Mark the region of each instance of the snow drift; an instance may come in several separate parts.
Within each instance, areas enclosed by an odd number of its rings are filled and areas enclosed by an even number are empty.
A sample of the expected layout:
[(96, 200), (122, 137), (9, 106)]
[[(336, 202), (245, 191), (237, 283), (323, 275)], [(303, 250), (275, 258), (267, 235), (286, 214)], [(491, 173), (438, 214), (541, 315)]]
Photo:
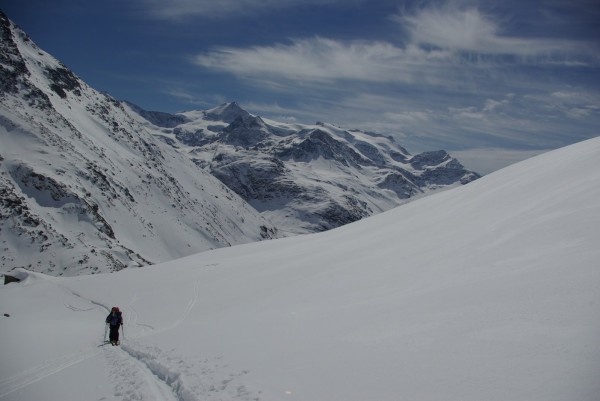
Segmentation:
[[(600, 319), (597, 312), (600, 304), (600, 202), (600, 137), (521, 162), (462, 187), (427, 197), (370, 218), (327, 232), (214, 250), (152, 267), (91, 276), (59, 278), (21, 271), (26, 280), (0, 288), (0, 304), (9, 317), (0, 317), (0, 361), (0, 400), (128, 399), (225, 400), (503, 400), (595, 400), (600, 392)], [(122, 347), (102, 347), (103, 319), (111, 305), (119, 305), (125, 313), (125, 337)]]

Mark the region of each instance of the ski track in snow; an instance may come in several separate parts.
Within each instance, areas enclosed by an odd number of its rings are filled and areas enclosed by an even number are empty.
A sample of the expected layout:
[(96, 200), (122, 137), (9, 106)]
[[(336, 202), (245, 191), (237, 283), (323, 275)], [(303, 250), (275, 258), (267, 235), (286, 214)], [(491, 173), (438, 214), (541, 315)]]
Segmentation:
[[(154, 326), (142, 323), (139, 322), (139, 313), (133, 305), (137, 300), (137, 294), (134, 294), (131, 301), (127, 303), (123, 304), (122, 310), (125, 314), (125, 319), (124, 326), (130, 327), (137, 326), (141, 328), (141, 330), (137, 337), (142, 337), (146, 335), (155, 330)], [(125, 337), (125, 333), (123, 331), (123, 337)]]
[(122, 307), (127, 311), (126, 325), (138, 325), (142, 330), (132, 339), (126, 339), (124, 335), (121, 347), (108, 347), (104, 349), (115, 386), (115, 397), (122, 397), (123, 401), (135, 400), (195, 401), (204, 400), (226, 400), (259, 401), (259, 395), (252, 392), (245, 387), (241, 379), (248, 371), (232, 373), (228, 366), (220, 364), (218, 359), (210, 359), (191, 361), (189, 356), (183, 357), (174, 356), (172, 351), (167, 351), (155, 346), (143, 345), (143, 338), (151, 334), (171, 330), (185, 321), (196, 304), (199, 296), (199, 283), (195, 282), (192, 294), (181, 315), (170, 325), (157, 329), (149, 325), (138, 323), (139, 314), (133, 305), (136, 301), (135, 293), (131, 300)]
[[(47, 361), (11, 377), (0, 380), (0, 398), (91, 358), (104, 355), (106, 366), (114, 385), (114, 396), (125, 401), (142, 400), (155, 401), (194, 401), (205, 400), (212, 401), (223, 400), (260, 401), (260, 392), (251, 391), (244, 384), (243, 378), (249, 371), (234, 372), (218, 358), (195, 359), (190, 356), (181, 357), (175, 356), (173, 350), (166, 350), (142, 343), (148, 335), (170, 330), (180, 325), (187, 319), (199, 299), (199, 282), (194, 282), (193, 291), (181, 313), (174, 322), (164, 327), (156, 328), (147, 324), (139, 323), (140, 314), (134, 305), (137, 300), (137, 294), (133, 294), (131, 301), (122, 303), (122, 308), (125, 312), (125, 325), (129, 327), (137, 326), (140, 330), (134, 331), (131, 340), (122, 331), (122, 345), (118, 347), (108, 346), (104, 341), (99, 347), (63, 356)], [(66, 285), (56, 283), (57, 287), (70, 296), (76, 298), (78, 302), (64, 302), (64, 307), (73, 311), (86, 313), (99, 309), (105, 312), (110, 311), (110, 306), (82, 295)], [(81, 300), (90, 307), (81, 306)], [(103, 341), (108, 336), (105, 330)]]
[(99, 354), (99, 350), (91, 350), (83, 353), (79, 352), (72, 354), (63, 356), (52, 360), (46, 361), (32, 368), (10, 377), (0, 380), (0, 399), (13, 392), (35, 383), (45, 378)]
[[(133, 298), (130, 302), (125, 304), (123, 309), (128, 311), (125, 315), (125, 325), (130, 327), (135, 325), (143, 328), (140, 336), (156, 329), (150, 325), (138, 322), (139, 314), (133, 304), (136, 300), (136, 295), (134, 294)], [(94, 307), (87, 309), (76, 307), (69, 304), (65, 304), (66, 307), (75, 311), (89, 311), (94, 309), (99, 306), (108, 313), (109, 313), (112, 308), (105, 304), (88, 298), (81, 295), (64, 285), (59, 285), (68, 293), (93, 305)], [(192, 302), (194, 303), (186, 309), (185, 315), (179, 320), (177, 324), (181, 323), (185, 318), (197, 300), (198, 294), (198, 289), (196, 284), (195, 294)]]
[(184, 358), (173, 355), (173, 351), (167, 351), (155, 346), (147, 346), (137, 342), (116, 348), (111, 347), (106, 349), (106, 356), (112, 372), (111, 375), (115, 383), (115, 397), (122, 397), (123, 401), (136, 400), (194, 401), (205, 400), (212, 401), (223, 400), (260, 401), (259, 393), (255, 393), (246, 388), (241, 378), (250, 372), (244, 371), (237, 373), (229, 373), (230, 369), (227, 365), (220, 364), (218, 359), (193, 360), (189, 357)]
[[(186, 320), (196, 304), (199, 296), (199, 283), (195, 282), (193, 292), (181, 314), (172, 324), (158, 329), (150, 325), (138, 322), (140, 315), (134, 305), (137, 300), (137, 294), (133, 295), (131, 300), (123, 304), (122, 309), (126, 311), (125, 324), (129, 327), (137, 326), (142, 329), (130, 340), (122, 332), (122, 344), (119, 348), (106, 345), (100, 350), (93, 350), (84, 354), (80, 353), (45, 363), (19, 375), (0, 382), (0, 398), (8, 394), (103, 352), (111, 379), (115, 383), (114, 396), (125, 401), (143, 400), (154, 401), (193, 401), (206, 400), (211, 401), (226, 400), (256, 401), (260, 400), (260, 393), (249, 390), (243, 383), (243, 376), (248, 375), (248, 370), (231, 374), (231, 368), (221, 363), (218, 358), (191, 361), (189, 356), (183, 357), (172, 356), (173, 352), (154, 346), (143, 345), (143, 338), (150, 334), (170, 330), (178, 326)], [(69, 294), (92, 305), (90, 308), (82, 308), (65, 303), (65, 307), (75, 311), (87, 312), (99, 307), (106, 311), (110, 310), (109, 306), (81, 295), (64, 285), (59, 286)]]
[(176, 320), (173, 325), (172, 325), (164, 329), (172, 329), (176, 327), (182, 323), (189, 315), (191, 311), (195, 305), (198, 299), (199, 295), (199, 282), (194, 283), (194, 292), (192, 297), (186, 306), (186, 307), (179, 319)]
[(106, 349), (105, 354), (112, 382), (115, 383), (114, 392), (114, 396), (126, 401), (132, 400), (163, 401), (177, 401), (182, 400), (173, 392), (173, 388), (169, 386), (167, 382), (158, 378), (148, 367), (128, 353), (111, 347)]
[[(100, 307), (104, 309), (108, 312), (110, 311), (110, 308), (106, 305), (102, 303), (85, 297), (77, 293), (68, 287), (64, 285), (59, 284), (58, 286), (68, 293), (95, 306), (95, 307), (86, 310), (90, 310), (95, 308), (96, 307)], [(70, 309), (75, 310), (71, 305), (64, 305), (66, 306)]]

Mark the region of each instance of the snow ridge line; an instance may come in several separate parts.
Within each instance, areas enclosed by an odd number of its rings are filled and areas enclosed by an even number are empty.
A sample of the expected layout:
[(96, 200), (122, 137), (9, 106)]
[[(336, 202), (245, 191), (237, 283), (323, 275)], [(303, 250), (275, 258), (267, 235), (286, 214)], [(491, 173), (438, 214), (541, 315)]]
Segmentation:
[(198, 401), (195, 396), (184, 384), (180, 373), (172, 371), (166, 366), (162, 364), (151, 354), (138, 350), (126, 345), (122, 345), (121, 350), (147, 367), (148, 370), (159, 380), (169, 387), (178, 401)]

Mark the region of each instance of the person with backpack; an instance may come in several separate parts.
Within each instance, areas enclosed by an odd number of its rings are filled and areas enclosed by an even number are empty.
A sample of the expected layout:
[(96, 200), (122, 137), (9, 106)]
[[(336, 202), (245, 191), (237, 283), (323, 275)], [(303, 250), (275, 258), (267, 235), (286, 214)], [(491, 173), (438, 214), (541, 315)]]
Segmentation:
[(112, 345), (120, 345), (119, 338), (119, 328), (123, 325), (123, 321), (122, 314), (118, 307), (112, 307), (110, 314), (106, 317), (106, 324), (109, 325), (110, 332), (109, 333), (109, 340)]

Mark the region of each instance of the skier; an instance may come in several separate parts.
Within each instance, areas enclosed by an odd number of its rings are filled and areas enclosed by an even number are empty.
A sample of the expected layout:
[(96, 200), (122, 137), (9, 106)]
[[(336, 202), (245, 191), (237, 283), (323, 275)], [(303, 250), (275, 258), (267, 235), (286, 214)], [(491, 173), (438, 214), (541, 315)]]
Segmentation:
[(111, 345), (120, 345), (119, 338), (119, 329), (123, 324), (122, 314), (118, 307), (112, 307), (110, 314), (106, 317), (106, 324), (108, 324), (110, 329), (109, 338)]

